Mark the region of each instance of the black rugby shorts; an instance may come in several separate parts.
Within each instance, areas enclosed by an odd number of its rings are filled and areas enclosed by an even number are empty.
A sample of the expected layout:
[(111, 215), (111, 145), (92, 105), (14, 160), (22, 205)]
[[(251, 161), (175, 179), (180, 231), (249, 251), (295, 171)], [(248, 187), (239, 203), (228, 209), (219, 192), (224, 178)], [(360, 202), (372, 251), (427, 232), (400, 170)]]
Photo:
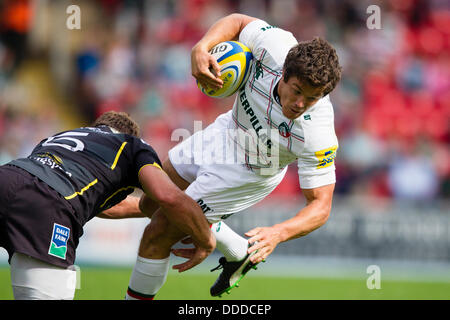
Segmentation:
[(67, 267), (73, 265), (75, 260), (75, 252), (79, 238), (82, 234), (82, 228), (74, 218), (75, 214), (70, 204), (57, 192), (35, 176), (20, 168), (9, 165), (0, 166), (0, 246), (7, 250), (10, 260), (14, 252), (18, 252), (60, 267)]

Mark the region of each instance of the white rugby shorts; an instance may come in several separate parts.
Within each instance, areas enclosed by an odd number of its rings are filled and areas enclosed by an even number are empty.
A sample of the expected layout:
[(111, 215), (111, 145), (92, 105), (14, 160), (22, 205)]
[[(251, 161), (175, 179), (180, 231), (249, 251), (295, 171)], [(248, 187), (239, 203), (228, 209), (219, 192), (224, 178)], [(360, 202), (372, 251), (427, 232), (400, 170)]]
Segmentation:
[(12, 257), (10, 266), (11, 276), (11, 283), (13, 290), (13, 295), (16, 300), (73, 300), (75, 294), (77, 274), (76, 270), (55, 266), (48, 263), (17, 252), (15, 252)]
[(237, 152), (234, 148), (235, 143), (227, 137), (227, 125), (231, 115), (231, 111), (219, 116), (213, 123), (203, 130), (197, 132), (177, 145), (169, 151), (169, 158), (177, 173), (191, 185), (184, 192), (199, 203), (209, 222), (214, 223), (222, 220), (259, 202), (272, 192), (284, 177), (287, 167), (274, 175), (270, 176), (259, 175), (251, 170), (244, 164), (237, 161)]

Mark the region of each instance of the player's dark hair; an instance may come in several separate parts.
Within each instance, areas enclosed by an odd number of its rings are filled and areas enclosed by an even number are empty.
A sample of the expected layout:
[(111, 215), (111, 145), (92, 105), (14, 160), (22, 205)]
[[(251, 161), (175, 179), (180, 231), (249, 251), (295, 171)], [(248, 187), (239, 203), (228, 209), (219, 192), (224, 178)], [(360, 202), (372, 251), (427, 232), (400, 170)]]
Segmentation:
[(342, 68), (339, 64), (338, 57), (336, 51), (326, 40), (317, 37), (312, 40), (300, 42), (289, 51), (285, 60), (283, 69), (284, 75), (284, 81), (287, 82), (291, 76), (295, 76), (300, 81), (306, 81), (311, 87), (322, 87), (324, 91), (323, 96), (327, 95), (335, 88), (341, 77)]
[(138, 124), (126, 113), (124, 112), (108, 111), (99, 116), (94, 122), (91, 126), (96, 126), (105, 125), (113, 128), (119, 131), (119, 132), (139, 137), (140, 133), (140, 129)]

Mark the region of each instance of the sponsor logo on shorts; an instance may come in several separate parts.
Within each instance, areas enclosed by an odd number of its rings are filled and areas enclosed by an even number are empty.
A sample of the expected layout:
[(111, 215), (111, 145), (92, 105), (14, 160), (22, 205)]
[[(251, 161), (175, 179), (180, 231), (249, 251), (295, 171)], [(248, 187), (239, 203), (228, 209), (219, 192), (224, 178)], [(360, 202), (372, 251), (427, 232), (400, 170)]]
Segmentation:
[(48, 254), (65, 260), (67, 251), (67, 243), (69, 239), (70, 233), (70, 228), (54, 223), (53, 228), (52, 237), (50, 243)]

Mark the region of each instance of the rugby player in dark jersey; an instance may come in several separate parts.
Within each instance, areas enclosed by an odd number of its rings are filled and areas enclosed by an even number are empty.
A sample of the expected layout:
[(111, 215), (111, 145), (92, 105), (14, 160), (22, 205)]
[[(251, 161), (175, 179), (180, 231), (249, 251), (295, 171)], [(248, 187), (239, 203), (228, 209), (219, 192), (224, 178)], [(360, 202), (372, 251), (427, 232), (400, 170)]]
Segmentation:
[[(215, 239), (210, 230), (209, 225), (199, 205), (176, 186), (161, 168), (161, 162), (153, 148), (139, 137), (139, 127), (126, 113), (109, 111), (100, 116), (93, 125), (59, 133), (41, 141), (27, 158), (16, 159), (0, 167), (0, 245), (8, 251), (11, 268), (11, 279), (15, 299), (73, 299), (75, 290), (73, 279), (75, 271), (69, 267), (75, 263), (76, 250), (85, 223), (96, 216), (107, 218), (120, 218), (144, 216), (147, 203), (157, 202), (160, 208), (157, 214), (176, 228), (176, 232), (191, 236), (197, 249), (195, 256), (179, 266), (183, 272), (204, 260), (215, 249)], [(144, 194), (140, 201), (135, 197), (128, 197), (136, 188), (142, 189)], [(159, 228), (151, 223), (147, 228)]]

